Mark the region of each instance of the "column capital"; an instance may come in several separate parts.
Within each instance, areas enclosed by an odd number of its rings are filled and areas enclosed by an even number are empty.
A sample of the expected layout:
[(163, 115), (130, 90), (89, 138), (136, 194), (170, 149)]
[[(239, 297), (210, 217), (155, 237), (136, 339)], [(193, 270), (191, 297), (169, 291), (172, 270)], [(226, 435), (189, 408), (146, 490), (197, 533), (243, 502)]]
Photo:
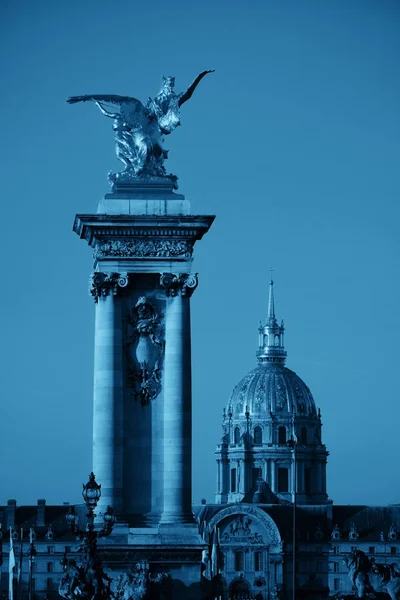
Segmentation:
[(160, 285), (165, 288), (167, 296), (176, 296), (180, 293), (182, 297), (186, 296), (190, 297), (198, 285), (198, 277), (197, 273), (193, 274), (179, 273), (181, 274), (167, 273), (162, 273), (160, 276)]
[(93, 272), (90, 277), (89, 286), (89, 292), (94, 298), (94, 300), (97, 304), (99, 296), (108, 296), (111, 292), (114, 296), (118, 294), (118, 288), (124, 288), (128, 286), (129, 281), (128, 272), (119, 273)]

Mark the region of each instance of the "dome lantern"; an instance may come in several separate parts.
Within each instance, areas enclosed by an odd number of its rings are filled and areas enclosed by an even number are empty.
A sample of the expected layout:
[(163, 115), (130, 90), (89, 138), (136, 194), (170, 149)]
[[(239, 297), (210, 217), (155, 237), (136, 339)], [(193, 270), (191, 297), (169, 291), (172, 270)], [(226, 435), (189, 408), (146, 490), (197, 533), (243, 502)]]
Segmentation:
[(271, 278), (270, 282), (268, 312), (267, 318), (264, 325), (260, 321), (259, 332), (259, 349), (257, 353), (257, 356), (259, 363), (276, 362), (284, 364), (287, 354), (284, 347), (284, 327), (283, 320), (279, 326), (275, 314), (274, 287), (274, 282)]

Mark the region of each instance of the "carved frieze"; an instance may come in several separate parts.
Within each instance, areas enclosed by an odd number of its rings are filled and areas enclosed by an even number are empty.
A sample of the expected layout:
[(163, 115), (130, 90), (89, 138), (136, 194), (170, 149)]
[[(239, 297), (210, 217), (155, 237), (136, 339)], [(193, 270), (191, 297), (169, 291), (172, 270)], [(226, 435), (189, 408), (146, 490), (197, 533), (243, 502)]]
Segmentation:
[(117, 295), (118, 291), (118, 288), (124, 288), (128, 286), (129, 281), (127, 273), (115, 273), (95, 272), (91, 274), (89, 285), (89, 292), (94, 298), (94, 300), (97, 304), (99, 296), (107, 296), (111, 293), (113, 295)]
[(250, 534), (251, 532), (250, 524), (252, 522), (250, 518), (245, 515), (241, 515), (230, 524), (230, 535)]
[[(263, 543), (268, 544), (271, 546), (281, 546), (281, 541), (279, 531), (273, 519), (266, 513), (256, 507), (243, 505), (241, 506), (230, 506), (221, 510), (215, 515), (212, 517), (207, 525), (207, 532), (214, 531), (214, 528), (224, 519), (232, 515), (245, 515), (247, 518), (252, 517), (253, 519), (247, 521), (248, 527), (255, 519), (259, 522), (264, 530), (265, 534), (265, 538)], [(262, 542), (257, 541), (256, 541), (250, 543), (260, 543)], [(261, 534), (259, 534), (261, 539)]]
[(198, 278), (197, 274), (190, 274), (182, 273), (178, 274), (168, 273), (163, 273), (160, 277), (160, 285), (165, 288), (167, 296), (175, 297), (180, 293), (183, 297), (187, 296), (191, 296), (198, 284)]
[(158, 314), (153, 306), (146, 297), (140, 297), (132, 311), (132, 315), (128, 320), (128, 329), (126, 343), (128, 358), (128, 385), (132, 390), (135, 397), (144, 405), (155, 399), (161, 391), (162, 365), (164, 341), (163, 342), (164, 330), (162, 323), (162, 315)]
[(99, 241), (95, 247), (94, 254), (94, 258), (119, 257), (134, 257), (141, 258), (145, 257), (164, 258), (169, 258), (180, 257), (191, 258), (193, 251), (193, 244), (187, 241), (171, 239), (157, 240), (139, 239), (123, 239), (104, 241)]
[(260, 545), (264, 544), (264, 540), (262, 536), (259, 532), (253, 530), (251, 526), (252, 520), (248, 516), (241, 514), (230, 525), (229, 532), (225, 532), (222, 538), (222, 542), (241, 542)]

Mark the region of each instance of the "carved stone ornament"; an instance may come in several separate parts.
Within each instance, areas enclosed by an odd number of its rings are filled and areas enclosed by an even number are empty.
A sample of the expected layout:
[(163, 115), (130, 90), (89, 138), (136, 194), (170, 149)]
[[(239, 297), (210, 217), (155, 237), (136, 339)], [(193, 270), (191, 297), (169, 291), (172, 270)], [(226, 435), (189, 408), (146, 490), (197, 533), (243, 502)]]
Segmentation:
[(348, 575), (357, 592), (356, 597), (361, 598), (375, 598), (380, 596), (379, 592), (386, 591), (391, 600), (398, 600), (400, 593), (400, 572), (394, 562), (390, 565), (376, 562), (374, 557), (370, 558), (361, 550), (354, 549), (351, 554), (345, 557), (343, 561), (349, 571)]
[[(263, 542), (272, 546), (281, 546), (281, 540), (279, 531), (273, 519), (266, 513), (257, 507), (249, 506), (230, 506), (219, 511), (212, 517), (207, 525), (207, 533), (211, 532), (225, 518), (232, 515), (243, 515), (257, 519), (266, 531), (266, 540)], [(259, 543), (255, 541), (250, 543)]]
[(108, 600), (111, 596), (111, 592), (110, 588), (112, 580), (103, 569), (98, 557), (84, 560), (78, 565), (74, 559), (68, 559), (65, 554), (61, 563), (63, 570), (63, 575), (60, 582), (58, 590), (60, 596), (66, 600), (75, 600), (79, 598), (83, 600), (93, 600), (94, 597), (97, 600)]
[(351, 525), (350, 531), (349, 534), (349, 540), (351, 540), (353, 541), (358, 539), (359, 538), (359, 534), (354, 522)]
[(338, 525), (336, 524), (333, 529), (331, 535), (331, 539), (336, 540), (340, 540), (341, 538), (341, 531)]
[(125, 240), (114, 240), (103, 242), (99, 242), (96, 246), (94, 253), (94, 258), (113, 257), (136, 257), (140, 258), (145, 257), (165, 258), (182, 257), (188, 258), (192, 256), (193, 250), (193, 244), (187, 241), (177, 240), (147, 240), (143, 239)]
[(133, 391), (135, 397), (144, 405), (155, 399), (161, 391), (162, 363), (164, 343), (163, 339), (164, 331), (162, 324), (162, 315), (158, 314), (146, 297), (140, 297), (132, 311), (132, 315), (128, 322), (129, 329), (127, 337), (128, 367), (128, 385)]
[(398, 534), (396, 526), (392, 523), (389, 530), (388, 539), (391, 540), (397, 540), (398, 538)]
[(117, 295), (119, 287), (124, 288), (128, 286), (129, 281), (127, 273), (115, 273), (93, 272), (90, 278), (90, 285), (89, 289), (90, 293), (94, 298), (94, 300), (97, 304), (99, 296), (107, 296), (111, 293), (113, 295)]
[(250, 526), (251, 522), (252, 522), (250, 518), (245, 515), (240, 515), (236, 520), (231, 523), (230, 528), (230, 534), (234, 536), (237, 535), (243, 534), (247, 535), (251, 533), (251, 529)]
[(182, 273), (178, 274), (168, 273), (163, 273), (160, 277), (160, 285), (166, 289), (167, 296), (175, 297), (180, 293), (182, 297), (191, 296), (198, 284), (198, 278), (197, 274), (188, 274)]
[(252, 520), (247, 516), (242, 514), (230, 524), (230, 528), (229, 533), (225, 531), (222, 541), (228, 542), (233, 541), (244, 541), (251, 544), (263, 544), (264, 542), (262, 535), (258, 532), (254, 532), (251, 527)]
[(282, 596), (282, 586), (279, 584), (275, 584), (272, 588), (271, 592), (271, 596), (272, 600), (281, 600)]
[(159, 598), (169, 598), (171, 593), (172, 579), (170, 574), (164, 573), (151, 574), (147, 561), (141, 561), (120, 576), (117, 582), (117, 589), (115, 595), (115, 600), (142, 600), (149, 599), (156, 600)]

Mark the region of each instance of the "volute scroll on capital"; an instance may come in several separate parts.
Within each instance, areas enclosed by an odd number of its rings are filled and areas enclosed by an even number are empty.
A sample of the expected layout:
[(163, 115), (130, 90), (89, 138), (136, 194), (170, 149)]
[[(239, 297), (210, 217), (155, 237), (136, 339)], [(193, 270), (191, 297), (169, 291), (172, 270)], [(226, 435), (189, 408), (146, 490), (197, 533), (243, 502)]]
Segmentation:
[(160, 277), (160, 285), (165, 288), (167, 296), (173, 297), (178, 295), (180, 293), (182, 297), (189, 297), (192, 295), (198, 284), (198, 277), (197, 273), (193, 274), (179, 273), (181, 274), (166, 273), (162, 273)]
[(94, 300), (97, 304), (99, 296), (107, 296), (111, 293), (114, 296), (118, 294), (118, 289), (127, 287), (129, 283), (129, 278), (128, 273), (115, 273), (95, 272), (90, 275), (90, 281), (89, 292), (94, 298)]

